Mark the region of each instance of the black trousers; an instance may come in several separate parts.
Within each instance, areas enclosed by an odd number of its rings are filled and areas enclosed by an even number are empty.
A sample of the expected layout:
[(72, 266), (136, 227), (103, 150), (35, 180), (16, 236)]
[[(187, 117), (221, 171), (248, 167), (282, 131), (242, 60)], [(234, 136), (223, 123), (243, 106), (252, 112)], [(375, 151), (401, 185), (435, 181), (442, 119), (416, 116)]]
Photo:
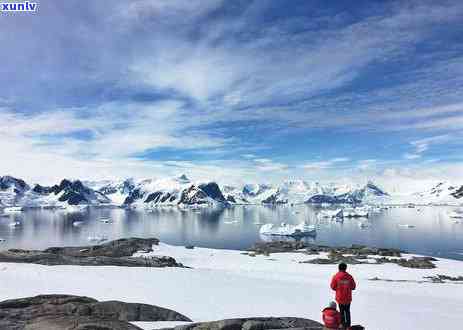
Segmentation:
[(339, 306), (341, 317), (341, 322), (344, 327), (350, 327), (351, 325), (350, 305), (351, 304), (344, 304), (346, 305), (339, 304)]

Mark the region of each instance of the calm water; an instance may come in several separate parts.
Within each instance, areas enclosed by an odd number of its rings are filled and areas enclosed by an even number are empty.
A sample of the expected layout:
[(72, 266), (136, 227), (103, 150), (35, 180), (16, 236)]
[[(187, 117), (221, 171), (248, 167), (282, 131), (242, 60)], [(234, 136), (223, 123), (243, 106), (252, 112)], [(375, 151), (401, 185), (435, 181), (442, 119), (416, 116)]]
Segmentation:
[[(152, 212), (104, 208), (90, 208), (83, 212), (70, 213), (62, 210), (28, 210), (24, 212), (0, 218), (0, 237), (7, 240), (0, 245), (1, 249), (16, 248), (40, 249), (53, 246), (89, 244), (88, 236), (106, 236), (110, 239), (133, 236), (142, 237), (158, 237), (164, 242), (176, 245), (191, 244), (197, 246), (216, 248), (239, 249), (249, 248), (254, 242), (266, 239), (259, 234), (260, 223), (278, 223), (284, 222), (295, 224), (307, 220), (316, 223), (314, 209), (310, 206), (300, 205), (291, 207), (240, 206), (221, 210), (207, 209), (200, 212), (182, 211), (172, 208), (159, 209)], [(308, 240), (319, 244), (338, 245), (363, 244), (371, 246), (400, 248), (411, 252), (463, 260), (463, 224), (457, 224), (445, 214), (453, 208), (445, 207), (423, 207), (419, 209), (395, 208), (370, 217), (371, 226), (366, 229), (360, 229), (358, 220), (348, 219), (341, 223), (329, 221), (317, 222), (317, 236)], [(17, 220), (23, 224), (19, 227), (11, 228), (10, 223)], [(398, 224), (413, 224), (416, 228), (401, 228)], [(101, 222), (100, 218), (110, 218), (113, 222), (109, 224)], [(76, 221), (83, 221), (79, 227), (72, 224)]]

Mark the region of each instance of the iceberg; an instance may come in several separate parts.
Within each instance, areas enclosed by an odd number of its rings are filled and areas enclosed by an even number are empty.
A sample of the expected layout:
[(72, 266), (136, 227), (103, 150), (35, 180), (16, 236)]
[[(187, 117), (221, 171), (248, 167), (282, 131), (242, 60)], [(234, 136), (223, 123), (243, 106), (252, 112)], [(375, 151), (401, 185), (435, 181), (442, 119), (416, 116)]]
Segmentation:
[(372, 225), (367, 221), (360, 221), (359, 224), (358, 224), (361, 229), (366, 229), (370, 227)]
[(461, 208), (459, 209), (457, 209), (452, 211), (448, 213), (448, 216), (451, 218), (463, 218), (463, 209)]
[(11, 222), (9, 225), (10, 227), (15, 228), (22, 226), (22, 223), (19, 221), (13, 221), (15, 222)]
[(280, 226), (276, 226), (273, 224), (267, 224), (263, 225), (260, 229), (260, 234), (270, 236), (282, 236), (297, 237), (312, 236), (316, 235), (316, 230), (315, 226), (309, 225), (306, 221), (298, 225), (290, 225), (283, 222)]
[(342, 218), (343, 216), (343, 210), (341, 209), (337, 209), (335, 210), (323, 210), (318, 213), (318, 217), (321, 218)]
[(415, 225), (409, 224), (398, 224), (398, 227), (403, 228), (415, 228)]
[(3, 210), (4, 213), (16, 213), (21, 212), (23, 211), (22, 207), (19, 207), (15, 206), (13, 207), (8, 207)]
[(342, 209), (342, 213), (343, 217), (348, 218), (364, 217), (368, 217), (369, 216), (369, 212), (368, 208), (347, 208), (343, 210)]

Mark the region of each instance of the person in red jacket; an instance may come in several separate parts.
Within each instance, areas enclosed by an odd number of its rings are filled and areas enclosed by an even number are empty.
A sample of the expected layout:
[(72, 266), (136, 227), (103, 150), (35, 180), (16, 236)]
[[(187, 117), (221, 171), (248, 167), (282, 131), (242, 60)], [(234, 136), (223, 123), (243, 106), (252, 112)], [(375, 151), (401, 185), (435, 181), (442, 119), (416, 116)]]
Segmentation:
[(353, 278), (347, 271), (347, 265), (344, 263), (340, 263), (338, 267), (339, 271), (337, 274), (333, 276), (331, 283), (331, 289), (336, 291), (336, 300), (339, 305), (340, 312), (341, 316), (341, 322), (343, 327), (347, 328), (351, 326), (350, 306), (352, 299), (352, 290), (355, 290), (356, 284)]
[(324, 330), (330, 330), (339, 329), (341, 325), (341, 316), (340, 312), (337, 311), (336, 306), (337, 308), (336, 302), (332, 301), (322, 312), (322, 316), (324, 324)]

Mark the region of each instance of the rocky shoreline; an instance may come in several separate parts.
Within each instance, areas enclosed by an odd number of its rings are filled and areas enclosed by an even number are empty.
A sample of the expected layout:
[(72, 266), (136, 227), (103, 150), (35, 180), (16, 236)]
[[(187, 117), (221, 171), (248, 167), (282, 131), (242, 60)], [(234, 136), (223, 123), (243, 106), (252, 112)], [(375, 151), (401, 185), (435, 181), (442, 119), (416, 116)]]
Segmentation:
[(310, 255), (317, 255), (321, 253), (327, 253), (327, 258), (317, 258), (301, 262), (301, 263), (318, 264), (336, 264), (343, 262), (350, 264), (375, 264), (394, 263), (400, 266), (409, 268), (426, 269), (436, 268), (434, 262), (438, 260), (429, 256), (405, 258), (402, 255), (404, 251), (398, 249), (388, 248), (381, 248), (369, 247), (361, 245), (353, 245), (349, 247), (334, 247), (319, 245), (305, 243), (301, 241), (273, 241), (271, 242), (260, 242), (253, 245), (247, 254), (251, 256), (262, 255), (269, 255), (272, 253), (282, 253), (286, 252), (299, 253)]
[(177, 262), (174, 258), (167, 256), (133, 257), (136, 252), (153, 252), (152, 245), (159, 245), (159, 240), (155, 238), (127, 238), (116, 240), (99, 245), (74, 247), (53, 247), (42, 250), (32, 250), (12, 249), (0, 252), (0, 262), (17, 263), (28, 263), (53, 266), (60, 265), (95, 266), (113, 266), (136, 267), (184, 267), (182, 264)]

